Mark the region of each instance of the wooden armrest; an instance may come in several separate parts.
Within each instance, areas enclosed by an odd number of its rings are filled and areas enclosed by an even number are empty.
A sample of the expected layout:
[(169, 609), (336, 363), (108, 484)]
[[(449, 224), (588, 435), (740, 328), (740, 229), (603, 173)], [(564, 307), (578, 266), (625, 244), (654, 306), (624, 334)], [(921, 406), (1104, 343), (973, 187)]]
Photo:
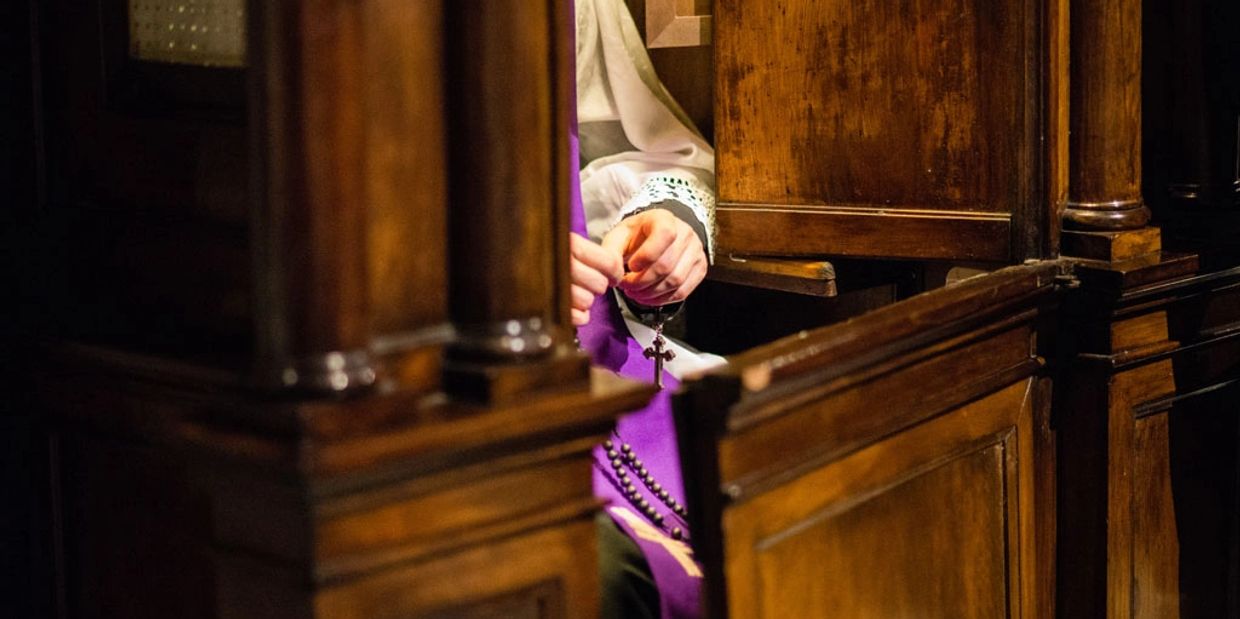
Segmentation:
[(708, 278), (715, 281), (820, 297), (837, 297), (835, 266), (825, 260), (793, 259), (728, 255), (720, 258), (711, 268)]

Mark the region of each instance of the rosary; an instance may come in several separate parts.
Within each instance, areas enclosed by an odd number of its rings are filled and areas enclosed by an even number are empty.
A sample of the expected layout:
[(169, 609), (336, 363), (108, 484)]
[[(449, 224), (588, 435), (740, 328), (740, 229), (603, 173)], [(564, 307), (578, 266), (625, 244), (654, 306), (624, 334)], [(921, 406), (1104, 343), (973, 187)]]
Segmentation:
[[(594, 465), (608, 476), (624, 498), (654, 525), (676, 541), (686, 540), (686, 528), (687, 510), (657, 481), (631, 446), (621, 440), (619, 435), (615, 433), (614, 440), (606, 440), (603, 446), (611, 472), (596, 459)], [(654, 331), (654, 336), (650, 346), (643, 350), (644, 357), (654, 362), (654, 384), (660, 389), (664, 387), (663, 372), (665, 363), (675, 358), (675, 353), (669, 348), (667, 340), (663, 333), (665, 324), (677, 314), (682, 305), (676, 304), (669, 307), (646, 307), (620, 296), (635, 317)], [(672, 512), (665, 515), (655, 506), (660, 503)], [(643, 496), (642, 487), (650, 496)]]
[(642, 322), (653, 328), (654, 334), (651, 346), (644, 349), (643, 353), (645, 357), (654, 361), (654, 383), (658, 389), (663, 389), (663, 370), (665, 362), (675, 359), (675, 352), (667, 348), (667, 342), (663, 334), (664, 325), (670, 317), (665, 314), (663, 307), (655, 307), (652, 314), (641, 315)]

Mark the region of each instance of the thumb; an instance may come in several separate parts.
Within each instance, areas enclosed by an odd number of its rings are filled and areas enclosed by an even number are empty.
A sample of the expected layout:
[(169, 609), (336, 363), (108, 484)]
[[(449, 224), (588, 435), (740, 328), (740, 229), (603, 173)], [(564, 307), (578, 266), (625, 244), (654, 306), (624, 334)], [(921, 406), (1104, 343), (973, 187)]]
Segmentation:
[(631, 225), (631, 220), (626, 219), (620, 221), (617, 225), (604, 236), (601, 242), (602, 247), (615, 254), (620, 256), (624, 265), (625, 270), (627, 270), (627, 261), (632, 251), (631, 246), (631, 238), (633, 231)]

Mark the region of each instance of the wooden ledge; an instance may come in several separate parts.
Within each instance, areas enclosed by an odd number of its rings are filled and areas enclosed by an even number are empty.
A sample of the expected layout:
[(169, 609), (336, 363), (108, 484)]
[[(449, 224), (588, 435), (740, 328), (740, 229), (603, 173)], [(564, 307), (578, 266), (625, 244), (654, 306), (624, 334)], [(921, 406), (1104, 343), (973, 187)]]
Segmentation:
[(1116, 297), (1144, 287), (1192, 276), (1198, 273), (1200, 269), (1199, 257), (1195, 254), (1164, 252), (1159, 252), (1123, 261), (1073, 260), (1075, 275), (1086, 288), (1104, 291)]
[[(395, 393), (346, 400), (303, 403), (289, 408), (295, 428), (281, 434), (248, 422), (259, 420), (231, 418), (222, 423), (220, 413), (183, 420), (175, 425), (177, 445), (208, 458), (223, 459), (255, 469), (289, 475), (338, 487), (391, 468), (425, 472), (534, 448), (543, 443), (588, 436), (600, 442), (619, 415), (643, 407), (655, 393), (654, 386), (626, 379), (604, 370), (592, 369), (588, 383), (535, 392), (519, 400), (498, 405), (455, 400), (438, 395), (424, 396)], [(353, 419), (370, 420), (360, 427), (353, 427)], [(261, 415), (264, 410), (256, 406), (248, 416)]]
[(709, 278), (714, 281), (826, 298), (838, 296), (835, 267), (825, 260), (776, 258), (728, 255), (719, 259), (710, 269)]

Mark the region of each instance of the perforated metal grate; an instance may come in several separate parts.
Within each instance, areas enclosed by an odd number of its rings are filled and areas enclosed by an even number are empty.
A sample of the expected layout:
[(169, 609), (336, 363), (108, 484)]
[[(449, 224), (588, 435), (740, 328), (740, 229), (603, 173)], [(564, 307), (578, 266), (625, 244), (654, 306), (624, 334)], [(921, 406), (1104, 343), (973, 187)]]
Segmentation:
[(245, 65), (245, 0), (129, 0), (130, 56), (136, 59), (149, 61), (207, 66), (239, 67)]

